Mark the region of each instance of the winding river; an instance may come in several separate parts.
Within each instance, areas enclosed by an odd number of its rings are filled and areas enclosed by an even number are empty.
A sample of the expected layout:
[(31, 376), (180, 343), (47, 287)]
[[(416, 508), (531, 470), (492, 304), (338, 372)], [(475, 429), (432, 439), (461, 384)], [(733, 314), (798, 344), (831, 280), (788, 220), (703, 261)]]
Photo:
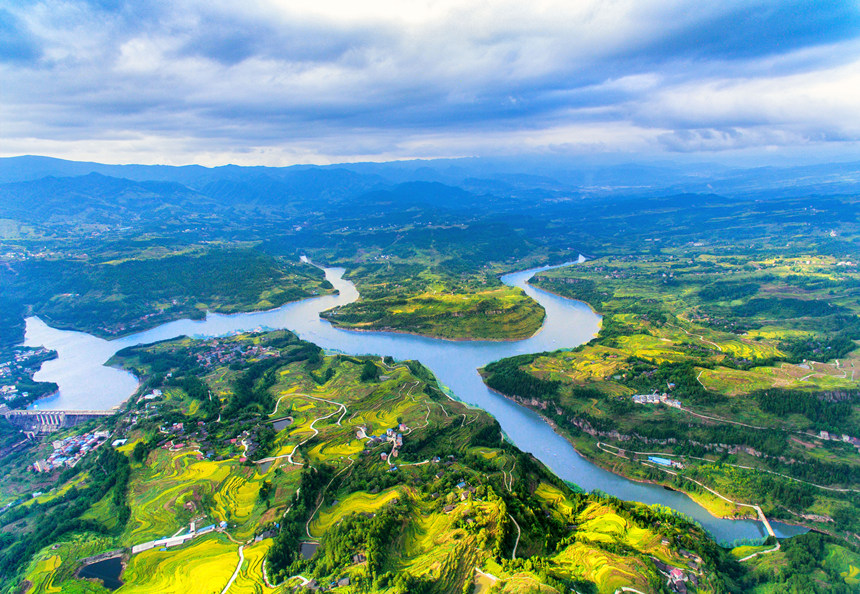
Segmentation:
[[(44, 363), (35, 379), (57, 382), (60, 392), (33, 405), (40, 409), (108, 409), (124, 402), (139, 386), (135, 377), (127, 372), (102, 365), (121, 348), (183, 336), (211, 337), (252, 330), (285, 328), (328, 350), (354, 355), (371, 354), (393, 356), (397, 360), (416, 359), (425, 364), (458, 399), (493, 414), (512, 443), (537, 457), (559, 476), (589, 491), (597, 489), (623, 499), (669, 506), (699, 521), (718, 541), (765, 536), (761, 522), (750, 520), (735, 521), (716, 518), (685, 495), (649, 484), (635, 482), (602, 469), (583, 458), (537, 414), (487, 389), (476, 370), (489, 362), (514, 355), (571, 348), (590, 340), (599, 331), (601, 318), (585, 304), (545, 292), (526, 283), (534, 274), (554, 267), (545, 267), (512, 273), (501, 278), (506, 285), (520, 287), (547, 310), (543, 329), (529, 339), (509, 342), (453, 341), (386, 332), (357, 332), (338, 329), (319, 317), (320, 312), (355, 301), (359, 296), (354, 284), (342, 278), (345, 269), (326, 268), (325, 275), (339, 293), (311, 298), (268, 311), (228, 315), (210, 313), (204, 321), (178, 320), (140, 333), (109, 341), (79, 332), (56, 330), (35, 317), (27, 318), (25, 346), (44, 346), (58, 351), (59, 358)], [(772, 522), (776, 535), (786, 537), (805, 532), (805, 528)]]

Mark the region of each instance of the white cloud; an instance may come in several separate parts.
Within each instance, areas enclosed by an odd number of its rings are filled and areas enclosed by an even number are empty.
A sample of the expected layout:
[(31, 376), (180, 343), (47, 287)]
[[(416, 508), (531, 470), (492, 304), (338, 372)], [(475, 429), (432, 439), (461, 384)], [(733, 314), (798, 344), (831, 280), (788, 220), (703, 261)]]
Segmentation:
[[(41, 58), (27, 63), (0, 61), (0, 76), (5, 82), (0, 110), (4, 149), (96, 158), (217, 162), (354, 159), (571, 150), (726, 150), (743, 146), (771, 146), (860, 139), (860, 105), (850, 92), (860, 87), (857, 34), (845, 41), (837, 32), (805, 28), (803, 18), (767, 0), (702, 3), (678, 0), (498, 1), (473, 3), (459, 1), (293, 2), (258, 0), (237, 4), (231, 0), (129, 3), (114, 11), (101, 11), (84, 2), (49, 0), (21, 5), (2, 0), (41, 42)], [(763, 6), (774, 22), (743, 19)], [(715, 32), (733, 18), (739, 25)]]

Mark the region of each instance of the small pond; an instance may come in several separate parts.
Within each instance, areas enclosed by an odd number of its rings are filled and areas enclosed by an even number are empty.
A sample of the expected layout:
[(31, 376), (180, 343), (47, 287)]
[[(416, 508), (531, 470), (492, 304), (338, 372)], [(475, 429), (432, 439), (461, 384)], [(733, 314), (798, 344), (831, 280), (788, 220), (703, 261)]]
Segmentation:
[(122, 557), (117, 556), (84, 566), (79, 570), (78, 575), (80, 578), (89, 579), (95, 578), (101, 580), (106, 588), (110, 590), (115, 590), (120, 587), (123, 583), (119, 578), (123, 568)]

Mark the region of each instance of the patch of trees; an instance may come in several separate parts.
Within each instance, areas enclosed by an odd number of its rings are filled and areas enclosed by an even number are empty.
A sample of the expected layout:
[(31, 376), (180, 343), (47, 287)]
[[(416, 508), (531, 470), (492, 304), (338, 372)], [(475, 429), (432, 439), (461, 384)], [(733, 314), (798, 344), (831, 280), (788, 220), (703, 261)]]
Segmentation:
[(200, 402), (200, 410), (204, 420), (214, 420), (218, 415), (221, 407), (219, 398), (211, 395), (209, 388), (206, 383), (199, 379), (198, 377), (189, 375), (169, 380), (168, 385), (174, 385), (182, 388), (189, 397)]
[(369, 382), (376, 381), (380, 373), (379, 369), (375, 363), (370, 360), (366, 360), (363, 364), (361, 373), (360, 377), (360, 381), (365, 382)]
[(734, 317), (750, 317), (761, 316), (778, 319), (788, 319), (802, 317), (822, 317), (837, 314), (843, 314), (847, 311), (842, 307), (823, 300), (805, 300), (796, 298), (780, 297), (772, 297), (768, 298), (755, 298), (744, 304), (730, 308)]
[(318, 578), (330, 575), (352, 564), (352, 556), (363, 552), (367, 558), (367, 572), (373, 581), (379, 581), (387, 550), (391, 542), (395, 540), (407, 517), (408, 507), (404, 504), (386, 506), (374, 514), (355, 513), (345, 517), (340, 523), (327, 531), (321, 540), (321, 544), (311, 563), (313, 575)]
[(333, 470), (327, 466), (321, 465), (316, 468), (305, 467), (302, 472), (299, 489), (292, 499), (289, 511), (281, 520), (281, 527), (266, 557), (269, 574), (275, 583), (279, 582), (284, 578), (301, 571), (300, 542), (305, 533), (305, 524), (308, 518), (315, 508), (318, 500), (322, 495), (322, 491), (332, 478)]
[(699, 292), (699, 297), (704, 301), (712, 302), (717, 301), (731, 301), (740, 299), (754, 295), (759, 291), (760, 285), (757, 283), (738, 283), (720, 282), (718, 283), (713, 283), (702, 288)]
[(260, 412), (265, 411), (272, 407), (274, 403), (271, 395), (268, 390), (277, 382), (276, 369), (285, 364), (283, 358), (273, 358), (254, 363), (243, 373), (237, 377), (233, 384), (233, 394), (229, 399), (225, 413), (228, 417), (246, 409), (252, 408)]
[(791, 414), (801, 414), (814, 423), (817, 430), (835, 430), (847, 433), (853, 436), (860, 434), (860, 428), (852, 419), (852, 410), (858, 399), (857, 392), (849, 398), (835, 402), (830, 402), (817, 393), (793, 390), (771, 390), (764, 392), (758, 392), (754, 396), (761, 410), (780, 417), (784, 417)]
[(537, 355), (521, 355), (494, 362), (486, 366), (485, 370), (488, 374), (485, 379), (487, 385), (492, 389), (507, 395), (529, 399), (536, 398), (543, 400), (557, 398), (561, 382), (553, 380), (544, 380), (524, 371), (519, 367), (531, 363)]
[(796, 364), (807, 360), (826, 361), (843, 358), (856, 349), (857, 345), (853, 339), (860, 338), (860, 332), (842, 332), (835, 335), (822, 337), (818, 336), (784, 340), (779, 343), (779, 348), (787, 355), (785, 359), (790, 362)]

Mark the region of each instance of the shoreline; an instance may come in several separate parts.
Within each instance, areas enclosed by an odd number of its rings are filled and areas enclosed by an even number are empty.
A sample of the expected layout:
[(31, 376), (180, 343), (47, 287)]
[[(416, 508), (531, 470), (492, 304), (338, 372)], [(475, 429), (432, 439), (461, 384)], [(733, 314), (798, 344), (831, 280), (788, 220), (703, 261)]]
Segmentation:
[[(756, 520), (758, 516), (742, 517), (726, 516), (715, 512), (712, 506), (708, 505), (710, 500), (700, 498), (698, 493), (692, 493), (657, 481), (629, 476), (606, 467), (600, 460), (584, 454), (569, 437), (559, 430), (557, 423), (532, 406), (518, 401), (514, 398), (487, 386), (488, 390), (532, 411), (539, 416), (559, 435), (568, 442), (577, 454), (590, 463), (610, 473), (636, 483), (653, 485), (684, 494), (717, 519), (734, 521), (749, 520)], [(784, 522), (780, 519), (782, 523), (800, 526), (812, 530), (808, 526), (802, 523), (791, 521)]]
[[(211, 312), (223, 316), (229, 316), (269, 312), (277, 310), (287, 305), (300, 302), (308, 299), (330, 295), (336, 295), (340, 292), (335, 289), (331, 289), (326, 292), (322, 292), (316, 295), (308, 295), (295, 299), (286, 301), (276, 306), (266, 309), (251, 309), (227, 312), (223, 312), (216, 309), (203, 311), (201, 317), (196, 317), (187, 314), (148, 324), (132, 330), (116, 334), (106, 334), (97, 328), (89, 329), (75, 326), (71, 323), (60, 322), (42, 314), (33, 313), (24, 317), (24, 321), (30, 317), (37, 318), (52, 328), (63, 331), (84, 333), (109, 342), (122, 339), (154, 329), (166, 324), (182, 320), (197, 321), (205, 320)], [(25, 346), (26, 334), (23, 342), (14, 345), (14, 347)]]
[(557, 297), (584, 304), (589, 308), (591, 312), (601, 318), (601, 328), (602, 326), (602, 320), (606, 315), (598, 311), (588, 302), (570, 297), (538, 285), (532, 283), (530, 278), (524, 282), (535, 289), (540, 290)]
[(453, 338), (432, 334), (424, 334), (417, 332), (396, 329), (385, 327), (379, 328), (353, 327), (321, 315), (320, 318), (328, 322), (335, 328), (341, 330), (355, 332), (382, 333), (400, 334), (450, 342), (494, 342), (498, 343), (511, 342), (519, 342), (530, 339), (539, 334), (543, 329), (546, 313), (539, 328), (533, 334), (520, 338), (471, 338), (467, 337), (459, 338)]

